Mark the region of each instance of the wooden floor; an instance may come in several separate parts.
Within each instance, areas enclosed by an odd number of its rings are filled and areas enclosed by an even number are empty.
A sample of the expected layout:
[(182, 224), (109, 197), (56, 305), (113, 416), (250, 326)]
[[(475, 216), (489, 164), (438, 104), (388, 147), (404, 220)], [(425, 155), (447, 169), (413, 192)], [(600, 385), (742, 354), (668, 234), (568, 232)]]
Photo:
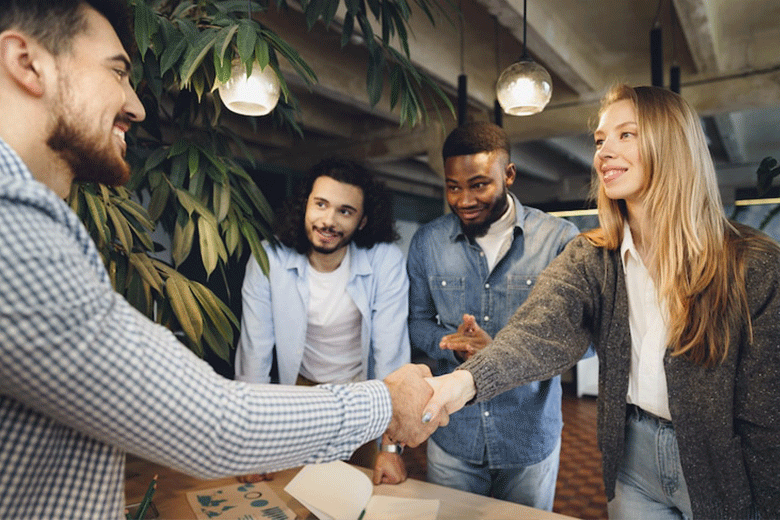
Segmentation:
[[(597, 447), (596, 432), (597, 410), (595, 397), (584, 396), (577, 398), (572, 387), (564, 385), (562, 408), (564, 424), (562, 436), (561, 459), (553, 511), (577, 518), (586, 519), (607, 519), (606, 500), (602, 478), (600, 454)], [(406, 463), (409, 477), (426, 480), (426, 467), (425, 444), (415, 448), (409, 448), (404, 451), (403, 457)]]

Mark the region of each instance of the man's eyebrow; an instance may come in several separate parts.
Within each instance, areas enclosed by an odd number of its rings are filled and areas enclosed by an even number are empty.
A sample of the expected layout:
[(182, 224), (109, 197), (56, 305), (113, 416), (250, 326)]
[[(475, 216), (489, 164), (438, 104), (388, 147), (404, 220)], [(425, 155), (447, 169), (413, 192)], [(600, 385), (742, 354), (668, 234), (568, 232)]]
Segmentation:
[(346, 209), (357, 212), (357, 208), (351, 206), (347, 204), (344, 204), (339, 207), (342, 209)]
[(132, 65), (129, 60), (125, 55), (121, 54), (116, 55), (111, 57), (106, 60), (109, 61), (118, 62), (122, 63), (127, 73), (132, 69)]

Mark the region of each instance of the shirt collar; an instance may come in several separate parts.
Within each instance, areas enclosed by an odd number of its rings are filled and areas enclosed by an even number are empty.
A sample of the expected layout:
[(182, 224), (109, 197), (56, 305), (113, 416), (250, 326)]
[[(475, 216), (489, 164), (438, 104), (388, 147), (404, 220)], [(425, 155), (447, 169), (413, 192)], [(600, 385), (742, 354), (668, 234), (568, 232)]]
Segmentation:
[(0, 137), (0, 171), (9, 176), (16, 179), (34, 179), (29, 169), (18, 154)]
[(628, 259), (628, 255), (636, 261), (641, 263), (641, 258), (636, 249), (632, 234), (627, 219), (624, 223), (623, 238), (621, 245), (620, 252), (624, 270), (625, 270)]
[[(352, 240), (348, 245), (348, 254), (344, 258), (350, 262), (350, 280), (353, 276), (370, 274), (372, 270), (370, 261), (365, 249), (357, 247)], [(304, 254), (300, 254), (292, 248), (292, 253), (287, 259), (285, 265), (285, 269), (295, 269), (299, 276), (303, 276), (309, 264), (308, 257)]]
[[(513, 193), (507, 191), (507, 195), (510, 200), (510, 204), (514, 212), (514, 225), (515, 229), (519, 229), (522, 234), (526, 214), (526, 212), (524, 207)], [(450, 234), (450, 240), (454, 242), (459, 239), (466, 239), (466, 237), (462, 230), (460, 223), (460, 219), (453, 213), (449, 213), (453, 220), (453, 228)], [(491, 225), (491, 229), (502, 220), (506, 216), (502, 216), (499, 220)]]

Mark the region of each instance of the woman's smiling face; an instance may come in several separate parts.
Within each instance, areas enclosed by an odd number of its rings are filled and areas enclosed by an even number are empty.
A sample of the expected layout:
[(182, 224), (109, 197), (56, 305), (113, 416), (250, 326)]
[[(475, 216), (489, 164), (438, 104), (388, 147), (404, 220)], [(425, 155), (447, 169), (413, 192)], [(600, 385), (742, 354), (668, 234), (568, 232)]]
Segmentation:
[(615, 102), (606, 107), (600, 118), (598, 127), (594, 133), (595, 149), (593, 165), (605, 190), (606, 195), (612, 200), (623, 199), (629, 202), (638, 202), (646, 183), (645, 169), (641, 158), (639, 146), (638, 126), (635, 107), (631, 100), (624, 99)]

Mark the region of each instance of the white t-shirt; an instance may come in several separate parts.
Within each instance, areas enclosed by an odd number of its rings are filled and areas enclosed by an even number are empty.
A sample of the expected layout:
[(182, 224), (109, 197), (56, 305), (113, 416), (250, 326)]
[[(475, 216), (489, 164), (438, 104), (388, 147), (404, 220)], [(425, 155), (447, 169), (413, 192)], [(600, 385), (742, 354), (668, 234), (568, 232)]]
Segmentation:
[(492, 224), (485, 236), (475, 238), (475, 240), (482, 249), (485, 254), (489, 269), (491, 272), (500, 259), (504, 256), (511, 246), (516, 218), (516, 209), (512, 197), (507, 194), (508, 206), (506, 210), (499, 219)]
[(668, 335), (667, 310), (659, 301), (654, 283), (637, 250), (628, 224), (626, 222), (621, 250), (629, 303), (629, 320), (632, 350), (627, 401), (657, 416), (671, 420), (668, 402), (668, 392), (663, 363)]
[(306, 341), (300, 372), (307, 379), (320, 383), (340, 383), (360, 380), (362, 376), (361, 318), (359, 310), (346, 290), (350, 272), (350, 256), (348, 251), (337, 270), (325, 273), (317, 271), (310, 265), (308, 280), (309, 286), (309, 302)]

